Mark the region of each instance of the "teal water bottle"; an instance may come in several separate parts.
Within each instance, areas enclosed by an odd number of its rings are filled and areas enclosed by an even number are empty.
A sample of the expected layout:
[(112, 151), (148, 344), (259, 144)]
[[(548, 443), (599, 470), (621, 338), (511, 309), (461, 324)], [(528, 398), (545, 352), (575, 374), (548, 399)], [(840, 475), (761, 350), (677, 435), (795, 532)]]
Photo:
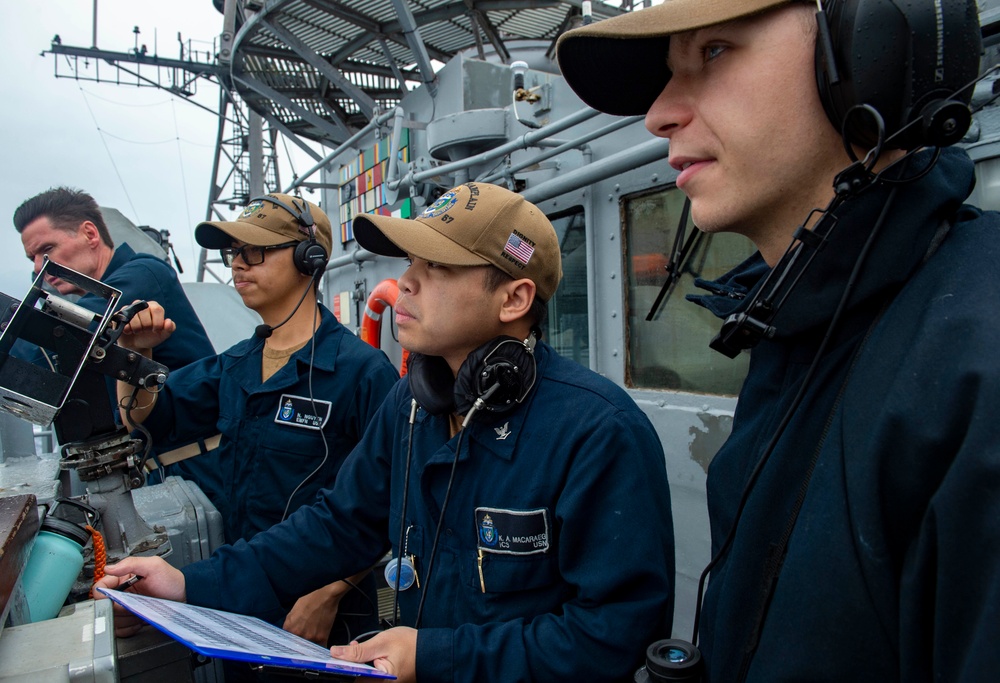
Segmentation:
[[(51, 511), (43, 521), (22, 576), (22, 584), (28, 607), (30, 623), (56, 618), (84, 565), (83, 550), (90, 537), (89, 532), (77, 524), (54, 516)], [(67, 503), (93, 510), (72, 500), (61, 500), (57, 503)]]

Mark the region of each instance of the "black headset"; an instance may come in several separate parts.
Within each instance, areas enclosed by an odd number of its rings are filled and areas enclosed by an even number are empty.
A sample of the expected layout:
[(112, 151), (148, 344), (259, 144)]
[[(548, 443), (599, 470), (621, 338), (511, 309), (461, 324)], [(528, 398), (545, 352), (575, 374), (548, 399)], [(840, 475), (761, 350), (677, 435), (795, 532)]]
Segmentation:
[(533, 353), (537, 335), (533, 331), (525, 341), (503, 335), (496, 337), (471, 352), (455, 377), (444, 358), (414, 353), (409, 354), (407, 376), (410, 389), (418, 404), (431, 415), (467, 414), (479, 400), (483, 401), (479, 409), (500, 414), (513, 409), (525, 399), (536, 381), (536, 365)]
[[(793, 235), (811, 254), (803, 257), (803, 249), (787, 250), (743, 312), (729, 316), (710, 347), (732, 358), (776, 332), (771, 322), (836, 223), (835, 210), (853, 195), (869, 187), (877, 178), (872, 169), (883, 149), (915, 150), (925, 146), (940, 148), (958, 142), (969, 128), (972, 114), (968, 105), (979, 73), (981, 37), (976, 0), (845, 0), (828, 0), (816, 15), (818, 26), (815, 66), (820, 98), (829, 120), (841, 130), (848, 154), (856, 160), (834, 179), (835, 197), (811, 231), (801, 224)], [(874, 157), (863, 162), (857, 160), (849, 143), (874, 150)], [(930, 170), (936, 158), (912, 180)]]
[(293, 255), (293, 261), (296, 268), (302, 273), (311, 277), (323, 272), (329, 257), (325, 248), (315, 238), (315, 224), (308, 201), (301, 200), (301, 206), (293, 200), (291, 207), (272, 195), (267, 195), (252, 198), (249, 203), (260, 201), (270, 202), (282, 208), (292, 215), (301, 227), (305, 228), (309, 238), (296, 245)]
[(439, 539), (452, 489), (466, 426), (480, 410), (496, 413), (503, 413), (513, 409), (524, 401), (534, 385), (537, 372), (534, 349), (541, 332), (534, 327), (524, 341), (505, 335), (495, 337), (470, 353), (455, 376), (444, 358), (416, 353), (409, 354), (407, 365), (407, 378), (413, 397), (409, 421), (409, 429), (397, 556), (386, 568), (386, 582), (394, 589), (393, 620), (397, 617), (399, 590), (410, 587), (400, 585), (405, 565), (409, 563), (409, 571), (413, 572), (412, 561), (403, 557), (412, 451), (414, 422), (418, 405), (431, 415), (440, 416), (453, 414), (466, 415), (459, 431), (446, 492), (442, 502), (413, 627), (419, 629), (424, 603), (428, 593)]
[[(293, 262), (298, 271), (313, 279), (314, 284), (323, 273), (328, 257), (326, 250), (315, 238), (315, 224), (308, 201), (301, 200), (301, 207), (293, 198), (291, 207), (271, 194), (252, 198), (248, 205), (258, 201), (271, 203), (282, 208), (292, 215), (300, 226), (306, 229), (308, 239), (300, 242), (296, 245), (293, 255)], [(281, 521), (287, 518), (292, 499), (301, 487), (321, 470), (329, 456), (329, 447), (324, 431), (319, 429), (324, 448), (323, 457), (319, 465), (298, 484), (288, 497)], [(263, 341), (271, 336), (274, 330), (286, 324), (298, 310), (313, 285), (309, 285), (304, 291), (297, 304), (283, 321), (273, 326), (265, 324), (258, 325), (255, 329), (255, 336)], [(312, 392), (312, 374), (315, 356), (316, 336), (312, 333), (310, 341), (309, 380), (309, 399), (315, 412), (315, 402)], [(314, 321), (318, 311), (318, 306), (314, 313)]]
[(970, 102), (973, 82), (978, 77), (981, 37), (976, 0), (826, 0), (818, 14), (819, 30), (816, 45), (815, 68), (819, 95), (829, 120), (852, 142), (871, 149), (880, 138), (875, 119), (855, 109), (866, 104), (881, 114), (887, 137), (899, 133), (888, 148), (911, 149), (922, 146), (947, 146), (962, 139), (971, 122)]

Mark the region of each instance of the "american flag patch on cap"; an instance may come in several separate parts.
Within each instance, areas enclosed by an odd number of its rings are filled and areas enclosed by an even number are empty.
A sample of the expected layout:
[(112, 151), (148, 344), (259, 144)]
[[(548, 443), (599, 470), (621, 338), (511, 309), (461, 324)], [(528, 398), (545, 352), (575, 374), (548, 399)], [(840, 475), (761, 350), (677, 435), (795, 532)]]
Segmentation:
[(516, 234), (512, 233), (505, 244), (504, 251), (510, 255), (516, 260), (522, 264), (527, 265), (534, 251), (534, 247), (524, 240), (518, 237)]

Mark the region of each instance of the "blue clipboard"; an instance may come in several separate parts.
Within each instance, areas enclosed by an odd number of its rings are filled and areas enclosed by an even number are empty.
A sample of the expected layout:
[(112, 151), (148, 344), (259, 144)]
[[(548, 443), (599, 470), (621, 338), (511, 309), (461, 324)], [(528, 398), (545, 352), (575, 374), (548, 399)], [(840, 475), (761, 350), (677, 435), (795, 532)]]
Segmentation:
[(253, 666), (276, 667), (323, 672), (341, 676), (377, 679), (394, 679), (396, 677), (367, 665), (332, 658), (328, 649), (256, 618), (132, 593), (106, 589), (98, 587), (98, 591), (126, 609), (194, 651), (209, 657), (246, 662)]

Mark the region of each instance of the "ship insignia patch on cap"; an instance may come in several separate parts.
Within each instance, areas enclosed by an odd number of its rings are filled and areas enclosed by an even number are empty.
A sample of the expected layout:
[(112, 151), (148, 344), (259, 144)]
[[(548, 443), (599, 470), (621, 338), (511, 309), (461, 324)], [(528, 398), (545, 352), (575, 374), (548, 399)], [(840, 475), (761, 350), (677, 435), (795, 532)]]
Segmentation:
[(423, 218), (431, 218), (439, 216), (447, 211), (455, 205), (457, 197), (455, 192), (449, 191), (441, 196), (430, 206), (423, 211), (419, 216)]
[(263, 201), (258, 200), (251, 203), (245, 207), (240, 216), (240, 218), (246, 218), (252, 216), (263, 208)]

